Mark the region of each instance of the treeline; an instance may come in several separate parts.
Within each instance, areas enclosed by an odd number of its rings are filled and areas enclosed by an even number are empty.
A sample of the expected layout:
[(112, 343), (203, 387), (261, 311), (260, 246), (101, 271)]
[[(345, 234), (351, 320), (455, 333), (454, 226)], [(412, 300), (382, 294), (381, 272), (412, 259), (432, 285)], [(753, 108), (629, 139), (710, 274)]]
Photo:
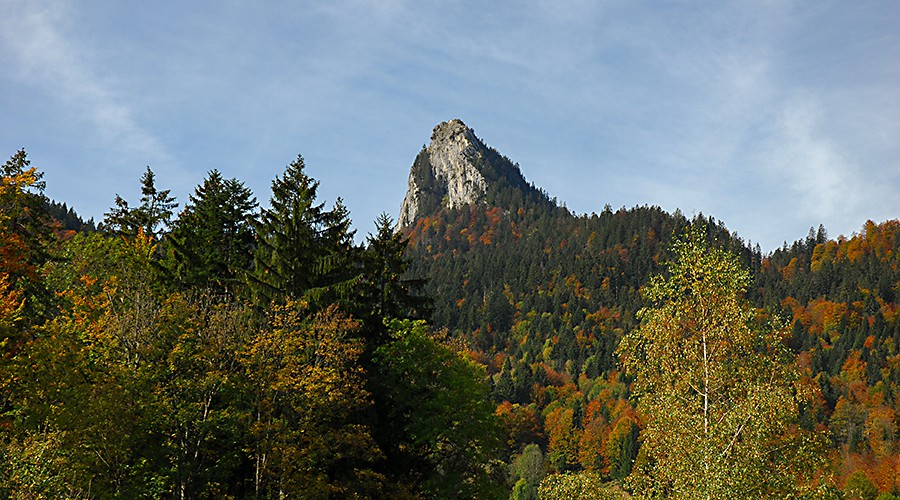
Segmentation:
[[(139, 201), (113, 196), (111, 209), (97, 225), (44, 196), (41, 175), (20, 150), (1, 167), (0, 212), (0, 496), (19, 498), (355, 498), (504, 498), (527, 498), (620, 497), (658, 487), (663, 494), (684, 475), (653, 468), (669, 459), (658, 411), (635, 391), (642, 362), (623, 372), (621, 339), (652, 333), (649, 310), (667, 300), (649, 297), (651, 277), (672, 278), (673, 242), (687, 232), (710, 243), (691, 258), (725, 250), (735, 277), (746, 271), (750, 284), (726, 288), (747, 323), (772, 325), (765, 349), (791, 359), (789, 398), (798, 418), (784, 419), (785, 437), (824, 436), (826, 448), (816, 448), (817, 470), (806, 473), (826, 495), (889, 499), (898, 493), (900, 389), (900, 223), (867, 223), (859, 234), (831, 240), (823, 228), (766, 256), (711, 217), (673, 214), (648, 206), (576, 216), (524, 180), (513, 163), (490, 148), (478, 168), (498, 179), (478, 203), (450, 210), (443, 206), (440, 185), (427, 192), (416, 223), (402, 236), (384, 214), (363, 244), (355, 244), (347, 209), (338, 198), (330, 207), (317, 199), (317, 181), (308, 176), (301, 156), (274, 180), (266, 209), (242, 182), (212, 170), (181, 208), (148, 167), (143, 176)], [(416, 176), (429, 173), (427, 154), (419, 154), (412, 168)]]
[(242, 182), (211, 170), (180, 210), (169, 190), (161, 189), (149, 166), (141, 179), (141, 199), (133, 203), (118, 196), (96, 231), (43, 194), (45, 184), (22, 150), (3, 165), (0, 204), (0, 496), (14, 498), (462, 498), (506, 496), (507, 472), (493, 459), (505, 440), (481, 368), (461, 345), (423, 323), (430, 304), (416, 291), (417, 281), (407, 279), (406, 240), (394, 232), (390, 218), (383, 214), (364, 244), (355, 244), (347, 208), (337, 199), (330, 208), (317, 199), (317, 181), (307, 175), (301, 156), (273, 181), (269, 206), (263, 209)]
[[(647, 305), (642, 293), (652, 275), (665, 274), (673, 240), (690, 226), (699, 229), (713, 245), (736, 255), (753, 280), (744, 295), (760, 316), (787, 322), (785, 344), (791, 348), (805, 385), (817, 398), (802, 405), (804, 429), (828, 431), (831, 465), (819, 473), (834, 475), (838, 487), (897, 494), (900, 465), (897, 424), (900, 377), (900, 324), (897, 300), (900, 289), (900, 233), (897, 222), (867, 223), (859, 234), (830, 240), (823, 226), (798, 242), (766, 255), (712, 218), (699, 214), (691, 218), (650, 206), (614, 210), (608, 206), (599, 213), (578, 216), (525, 192), (506, 191), (503, 198), (490, 197), (483, 202), (451, 210), (446, 207), (423, 214), (409, 231), (413, 274), (429, 278), (425, 291), (435, 298), (433, 323), (471, 341), (472, 355), (487, 366), (494, 400), (510, 434), (510, 462), (540, 453), (549, 473), (589, 471), (600, 481), (617, 481), (629, 475), (638, 456), (643, 423), (631, 393), (632, 379), (622, 373), (615, 351), (624, 336), (639, 326), (637, 313)], [(521, 474), (533, 486), (541, 479)]]

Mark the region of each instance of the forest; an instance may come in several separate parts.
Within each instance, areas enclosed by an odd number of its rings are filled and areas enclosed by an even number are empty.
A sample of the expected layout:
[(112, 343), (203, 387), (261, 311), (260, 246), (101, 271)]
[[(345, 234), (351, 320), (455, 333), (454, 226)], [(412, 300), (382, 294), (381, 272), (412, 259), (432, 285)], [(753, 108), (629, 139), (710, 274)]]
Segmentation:
[[(546, 475), (556, 485), (564, 473), (588, 484), (628, 484), (636, 469), (649, 458), (641, 454), (648, 439), (646, 410), (641, 410), (633, 373), (625, 369), (620, 342), (646, 326), (642, 316), (654, 276), (668, 276), (674, 256), (673, 245), (686, 231), (700, 231), (711, 246), (735, 257), (749, 276), (739, 295), (759, 322), (775, 322), (780, 344), (790, 350), (798, 415), (788, 428), (817, 435), (823, 440), (817, 454), (826, 461), (801, 476), (818, 481), (825, 488), (811, 497), (892, 498), (898, 494), (900, 471), (897, 426), (897, 397), (900, 386), (900, 325), (897, 300), (900, 289), (900, 222), (867, 223), (857, 234), (830, 239), (822, 225), (798, 241), (765, 255), (718, 221), (701, 213), (689, 219), (677, 211), (672, 215), (655, 206), (613, 209), (608, 205), (599, 213), (574, 215), (535, 187), (501, 182), (492, 185), (488, 203), (434, 211), (420, 218), (410, 230), (412, 274), (434, 278), (426, 281), (426, 292), (434, 298), (434, 323), (469, 341), (473, 357), (487, 367), (495, 403), (510, 432), (508, 452), (542, 454)], [(488, 156), (500, 172), (519, 168), (494, 150)], [(520, 476), (534, 490), (541, 481)], [(428, 163), (422, 153), (416, 162)]]
[[(182, 207), (147, 168), (140, 180), (141, 199), (129, 201), (114, 195), (102, 222), (84, 221), (69, 207), (46, 197), (41, 173), (20, 149), (3, 166), (0, 193), (0, 496), (14, 498), (612, 498), (779, 496), (889, 500), (900, 496), (897, 398), (900, 387), (900, 222), (867, 223), (858, 234), (830, 239), (824, 228), (766, 255), (711, 217), (671, 214), (650, 205), (576, 216), (534, 186), (498, 181), (483, 202), (450, 210), (431, 199), (413, 227), (399, 233), (388, 215), (379, 216), (375, 231), (358, 244), (347, 209), (339, 198), (327, 207), (299, 155), (274, 181), (265, 206), (240, 182), (212, 169)], [(509, 159), (493, 153), (484, 168), (512, 169)], [(420, 153), (412, 168), (427, 168), (427, 157)]]

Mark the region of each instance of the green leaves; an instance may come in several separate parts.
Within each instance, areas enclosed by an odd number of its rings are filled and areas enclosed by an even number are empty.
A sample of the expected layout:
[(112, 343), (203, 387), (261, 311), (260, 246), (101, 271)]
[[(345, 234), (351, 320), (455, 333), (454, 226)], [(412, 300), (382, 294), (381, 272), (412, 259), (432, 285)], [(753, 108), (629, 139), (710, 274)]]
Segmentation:
[(656, 276), (643, 292), (651, 305), (640, 311), (641, 326), (624, 337), (617, 351), (627, 372), (636, 378), (633, 390), (646, 423), (641, 435), (646, 461), (631, 475), (632, 484), (640, 494), (727, 498), (749, 494), (761, 496), (787, 493), (796, 487), (795, 476), (811, 464), (813, 456), (797, 456), (784, 451), (792, 446), (791, 426), (798, 418), (798, 397), (793, 385), (797, 378), (788, 351), (780, 340), (786, 333), (780, 324), (760, 324), (742, 296), (750, 280), (733, 255), (709, 246), (698, 232), (693, 231), (672, 247), (675, 258), (666, 277)]
[(385, 452), (389, 460), (407, 467), (402, 474), (412, 483), (417, 484), (423, 496), (441, 498), (474, 498), (489, 495), (497, 485), (490, 472), (489, 461), (499, 446), (499, 426), (488, 398), (488, 389), (483, 382), (483, 367), (476, 365), (461, 352), (456, 352), (433, 337), (423, 321), (392, 320), (389, 324), (393, 340), (377, 349), (375, 359), (376, 366), (375, 383), (383, 397), (386, 414), (379, 430), (387, 435), (381, 441), (388, 445)]

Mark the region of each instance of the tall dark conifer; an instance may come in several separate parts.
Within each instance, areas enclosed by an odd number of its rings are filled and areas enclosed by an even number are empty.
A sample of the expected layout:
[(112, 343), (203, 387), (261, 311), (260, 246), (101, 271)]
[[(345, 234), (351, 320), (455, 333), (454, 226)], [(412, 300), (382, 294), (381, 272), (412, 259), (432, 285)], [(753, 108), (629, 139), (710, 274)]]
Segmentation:
[(131, 236), (135, 235), (140, 231), (157, 241), (161, 239), (162, 231), (168, 227), (175, 209), (179, 205), (175, 201), (175, 197), (170, 195), (170, 190), (158, 190), (155, 184), (155, 174), (148, 165), (141, 179), (141, 206), (130, 208), (128, 202), (117, 194), (115, 200), (115, 205), (105, 216), (103, 226), (107, 231), (122, 235)]
[(367, 275), (377, 294), (374, 303), (382, 317), (399, 318), (416, 318), (424, 315), (423, 309), (427, 307), (427, 299), (415, 293), (416, 288), (424, 284), (424, 280), (411, 278), (407, 274), (409, 262), (406, 252), (409, 242), (407, 237), (394, 229), (394, 222), (385, 212), (376, 219), (376, 234), (368, 236), (367, 247), (368, 262), (370, 267)]
[(388, 214), (382, 212), (376, 220), (375, 234), (368, 235), (363, 260), (363, 279), (358, 288), (360, 302), (363, 306), (358, 314), (373, 331), (368, 333), (371, 337), (370, 342), (377, 345), (386, 339), (386, 330), (383, 324), (383, 319), (403, 319), (408, 318), (419, 319), (428, 317), (430, 304), (427, 298), (415, 293), (424, 286), (424, 280), (408, 277), (409, 258), (405, 256), (408, 245), (408, 239), (394, 229), (394, 222)]
[(224, 179), (218, 170), (211, 170), (202, 184), (196, 187), (184, 210), (174, 224), (170, 239), (172, 251), (174, 274), (181, 283), (188, 286), (204, 286), (219, 292), (233, 293), (238, 285), (246, 280), (244, 275), (252, 268), (255, 233), (253, 227), (257, 203), (250, 190), (241, 182), (236, 179)]
[(290, 297), (302, 298), (313, 303), (323, 303), (347, 294), (357, 279), (347, 261), (353, 250), (352, 233), (347, 208), (338, 199), (333, 210), (326, 210), (323, 203), (317, 203), (316, 194), (319, 183), (304, 172), (305, 164), (301, 155), (288, 166), (283, 175), (272, 182), (272, 195), (269, 208), (262, 211), (257, 228), (258, 237), (254, 273), (251, 277), (251, 284), (257, 300), (262, 303), (281, 302)]

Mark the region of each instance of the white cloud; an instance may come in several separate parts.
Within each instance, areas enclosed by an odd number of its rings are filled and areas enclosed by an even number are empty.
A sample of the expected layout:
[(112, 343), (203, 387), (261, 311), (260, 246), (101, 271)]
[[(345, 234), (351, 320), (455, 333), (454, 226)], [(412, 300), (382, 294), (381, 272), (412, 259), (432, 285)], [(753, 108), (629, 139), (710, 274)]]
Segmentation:
[(73, 113), (75, 121), (87, 121), (104, 146), (128, 156), (140, 156), (143, 161), (168, 163), (171, 159), (158, 140), (150, 133), (142, 128), (133, 116), (133, 111), (119, 99), (109, 85), (104, 84), (103, 78), (93, 72), (85, 48), (66, 37), (64, 27), (73, 16), (72, 9), (63, 1), (19, 1), (11, 0), (4, 2), (4, 15), (0, 17), (0, 48), (10, 56), (12, 74), (8, 75), (26, 85), (40, 88), (64, 104), (64, 108)]
[(807, 221), (807, 225), (814, 226), (818, 222), (832, 221), (843, 229), (854, 227), (862, 221), (852, 220), (856, 214), (864, 210), (866, 198), (880, 189), (864, 186), (862, 181), (864, 176), (859, 170), (859, 166), (844, 153), (838, 141), (828, 136), (823, 126), (824, 112), (820, 104), (812, 95), (792, 95), (784, 104), (784, 108), (768, 148), (766, 176), (773, 186), (781, 186), (786, 195), (783, 214), (792, 214), (792, 218), (798, 221)]

